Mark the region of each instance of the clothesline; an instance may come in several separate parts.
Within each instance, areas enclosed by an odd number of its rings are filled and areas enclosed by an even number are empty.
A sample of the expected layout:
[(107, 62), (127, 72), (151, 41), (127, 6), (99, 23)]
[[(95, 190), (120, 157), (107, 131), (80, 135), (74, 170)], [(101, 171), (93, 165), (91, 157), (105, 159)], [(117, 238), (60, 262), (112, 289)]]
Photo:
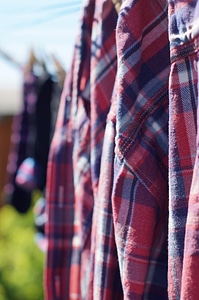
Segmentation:
[[(10, 30), (14, 30), (14, 31), (39, 25), (46, 22), (53, 21), (57, 18), (69, 15), (77, 12), (80, 10), (81, 6), (80, 4), (75, 3), (71, 5), (50, 6), (48, 7), (44, 7), (31, 11), (32, 10), (27, 11), (26, 9), (26, 14), (24, 18), (24, 13), (20, 12), (19, 15), (21, 14), (21, 17), (19, 23), (16, 17), (13, 22), (12, 20), (12, 24), (8, 24), (4, 29), (5, 32)], [(12, 12), (8, 12), (6, 17), (10, 17), (10, 13)]]
[(25, 26), (30, 27), (39, 25), (39, 24), (54, 20), (59, 17), (66, 16), (69, 14), (71, 14), (79, 11), (80, 7), (81, 6), (74, 6), (72, 7), (71, 7), (54, 12), (50, 14), (51, 13), (45, 14), (47, 15), (42, 15), (39, 17), (38, 18), (36, 14), (36, 18), (34, 20), (30, 20), (22, 22), (19, 23), (15, 25), (15, 30), (23, 28)]
[(45, 6), (44, 1), (41, 2), (43, 3), (33, 2), (29, 2), (27, 6), (27, 4), (25, 1), (21, 3), (19, 2), (21, 1), (17, 1), (17, 5), (16, 7), (14, 6), (8, 5), (10, 6), (6, 6), (6, 2), (1, 8), (1, 13), (6, 14), (11, 14), (15, 15), (19, 13), (23, 14), (29, 12), (33, 13), (43, 11), (47, 12), (48, 11), (52, 9), (54, 10), (58, 8), (69, 8), (73, 6), (80, 5), (81, 5), (81, 0), (78, 0), (74, 1), (62, 2), (50, 4), (47, 2)]

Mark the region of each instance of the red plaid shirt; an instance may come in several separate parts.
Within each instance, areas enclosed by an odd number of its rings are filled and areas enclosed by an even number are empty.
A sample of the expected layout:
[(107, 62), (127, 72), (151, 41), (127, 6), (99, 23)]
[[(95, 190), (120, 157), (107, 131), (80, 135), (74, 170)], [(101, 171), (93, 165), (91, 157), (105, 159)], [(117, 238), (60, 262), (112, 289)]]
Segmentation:
[(118, 68), (117, 81), (115, 86), (112, 105), (108, 117), (104, 139), (98, 193), (94, 209), (91, 246), (94, 263), (93, 290), (93, 299), (168, 299), (167, 288), (167, 238), (168, 216), (168, 185), (167, 174), (168, 166), (167, 162), (168, 154), (168, 83), (170, 63), (169, 58), (169, 43), (167, 35), (167, 6), (166, 1), (125, 1), (121, 9), (116, 29), (116, 36), (118, 60)]
[(198, 156), (196, 148), (197, 123), (198, 81), (197, 61), (198, 61), (199, 30), (197, 29), (199, 20), (197, 17), (199, 1), (169, 1), (169, 31), (171, 64), (171, 68), (169, 85), (170, 97), (169, 132), (169, 209), (169, 271), (168, 275), (169, 285), (169, 299), (181, 299), (185, 300), (190, 299), (195, 300), (199, 298), (198, 278), (199, 280), (198, 271), (199, 267), (198, 250), (199, 245), (198, 230), (199, 226), (198, 220)]
[(170, 69), (167, 12), (167, 1), (163, 0), (159, 1), (143, 0), (138, 1), (128, 0), (123, 2), (119, 15), (116, 31), (118, 62), (118, 87), (117, 102), (114, 171), (112, 198), (112, 210), (116, 244), (123, 291), (125, 299), (167, 299), (167, 238), (168, 216), (168, 162), (168, 82)]
[(115, 242), (115, 237), (113, 223), (113, 219), (111, 197), (113, 185), (113, 175), (115, 136), (116, 132), (115, 128), (116, 122), (116, 101), (117, 85), (115, 85), (111, 108), (107, 118), (106, 130), (105, 131), (102, 155), (101, 163), (101, 167), (98, 190), (98, 195), (96, 198), (93, 215), (91, 249), (91, 269), (90, 273), (89, 300), (96, 299), (118, 300), (123, 298), (123, 294), (120, 275), (117, 250)]
[[(47, 209), (49, 218), (46, 227), (48, 242), (45, 286), (46, 286), (46, 299), (84, 299), (88, 293), (89, 275), (91, 229), (94, 198), (97, 188), (100, 169), (101, 151), (107, 113), (108, 113), (117, 65), (115, 43), (115, 35), (114, 30), (116, 25), (117, 15), (112, 2), (91, 0), (84, 6), (80, 29), (75, 48), (74, 60), (70, 76), (70, 81), (66, 82), (61, 101), (55, 134), (51, 146), (48, 168), (47, 189)], [(71, 101), (67, 101), (70, 97)]]
[[(72, 82), (72, 74), (74, 73), (71, 70), (68, 74), (60, 101), (60, 103), (55, 132), (50, 149), (47, 173), (46, 196), (46, 210), (48, 218), (45, 227), (45, 233), (47, 240), (45, 275), (45, 299), (68, 299), (69, 290), (68, 281), (70, 277), (70, 269), (71, 253), (73, 233), (74, 205), (73, 172), (71, 161), (72, 151), (73, 147), (70, 118)], [(72, 70), (74, 70), (74, 64), (72, 64)]]

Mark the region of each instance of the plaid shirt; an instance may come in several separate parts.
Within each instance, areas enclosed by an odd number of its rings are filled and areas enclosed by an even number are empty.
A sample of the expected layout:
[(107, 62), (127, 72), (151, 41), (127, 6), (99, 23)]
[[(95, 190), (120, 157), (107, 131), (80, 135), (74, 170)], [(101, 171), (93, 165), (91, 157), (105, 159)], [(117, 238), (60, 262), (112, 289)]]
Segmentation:
[[(90, 46), (91, 28), (93, 17), (94, 1), (87, 1), (88, 3), (84, 6), (80, 26), (80, 31), (77, 36), (72, 65), (65, 82), (60, 104), (54, 136), (51, 144), (48, 164), (46, 193), (47, 209), (48, 218), (45, 229), (46, 235), (48, 241), (46, 266), (45, 271), (45, 299), (79, 299), (80, 297), (81, 256), (80, 256), (83, 237), (85, 240), (83, 247), (87, 246), (85, 237), (81, 235), (81, 225), (78, 214), (81, 210), (80, 203), (77, 192), (82, 201), (82, 199), (86, 192), (85, 185), (82, 188), (81, 183), (80, 171), (84, 172), (85, 184), (88, 182), (91, 187), (89, 160), (89, 148), (90, 143), (88, 134), (90, 126), (89, 119), (86, 115), (88, 108), (88, 114), (90, 109), (89, 94), (85, 92), (90, 92), (89, 85), (90, 63)], [(77, 161), (78, 155), (82, 158), (76, 166), (76, 173), (74, 174), (73, 166)], [(93, 204), (92, 193), (88, 195), (89, 199)], [(73, 188), (78, 182), (77, 189)], [(86, 136), (86, 142), (83, 140)], [(80, 148), (77, 147), (80, 142)], [(83, 189), (83, 195), (80, 193)]]
[[(89, 274), (91, 231), (94, 196), (97, 190), (102, 143), (104, 135), (105, 122), (109, 107), (115, 76), (117, 63), (116, 59), (115, 38), (114, 30), (116, 25), (117, 15), (113, 4), (109, 1), (91, 1), (87, 2), (83, 10), (83, 15), (80, 26), (80, 32), (77, 38), (73, 63), (70, 78), (66, 82), (61, 101), (55, 132), (51, 146), (48, 166), (47, 187), (46, 193), (48, 220), (46, 226), (46, 232), (48, 240), (47, 261), (45, 272), (46, 299), (86, 299), (90, 281)], [(71, 101), (67, 101), (70, 95)]]
[(11, 142), (9, 154), (8, 158), (6, 178), (4, 190), (5, 202), (7, 202), (14, 206), (19, 213), (24, 213), (30, 208), (31, 198), (31, 193), (18, 186), (15, 182), (17, 171), (19, 167), (23, 160), (29, 156), (33, 156), (34, 152), (35, 134), (35, 115), (37, 99), (38, 81), (38, 77), (34, 75), (32, 71), (28, 71), (24, 70), (23, 94), (22, 95), (22, 107), (20, 113), (14, 116), (12, 126), (11, 138)]
[[(168, 83), (170, 66), (167, 16), (167, 1), (163, 0), (159, 1), (144, 0), (136, 1), (128, 0), (123, 2), (119, 15), (116, 31), (116, 36), (118, 60), (118, 82), (115, 148), (113, 187), (112, 194), (112, 210), (116, 244), (123, 290), (125, 299), (167, 299), (167, 238), (168, 216), (168, 182), (167, 177), (168, 161)], [(108, 218), (105, 209), (104, 218)]]
[[(106, 251), (105, 250), (106, 245), (101, 234), (97, 235), (98, 221), (98, 214), (100, 211), (98, 208), (99, 199), (99, 194), (102, 190), (100, 187), (98, 193), (99, 180), (99, 176), (102, 177), (102, 170), (110, 171), (101, 166), (101, 158), (106, 159), (102, 153), (102, 149), (104, 138), (104, 133), (107, 115), (110, 108), (110, 104), (116, 75), (117, 63), (115, 32), (116, 23), (118, 16), (112, 2), (105, 0), (107, 1), (96, 0), (96, 8), (94, 17), (92, 39), (92, 44), (91, 48), (92, 52), (91, 61), (91, 173), (95, 207), (92, 222), (91, 254), (90, 257), (89, 282), (89, 286), (86, 299), (101, 299), (104, 297), (108, 299), (118, 299), (117, 294), (117, 288), (115, 284), (119, 282), (113, 278), (119, 277), (116, 248), (114, 248), (115, 257), (113, 259), (116, 264), (116, 275), (114, 271), (113, 263), (111, 268), (106, 267), (106, 276), (104, 270), (103, 262), (102, 262), (96, 266), (96, 251), (99, 251), (96, 247), (96, 240), (99, 238), (101, 242), (101, 255), (104, 256), (104, 262), (106, 262)], [(104, 199), (103, 194), (100, 194), (100, 199)], [(107, 256), (110, 256), (110, 252)]]
[(90, 283), (92, 283), (89, 287), (89, 300), (96, 299), (118, 300), (123, 298), (123, 294), (120, 275), (117, 250), (115, 242), (115, 237), (113, 223), (113, 219), (111, 198), (113, 183), (113, 173), (115, 137), (116, 129), (115, 131), (116, 117), (116, 99), (117, 85), (115, 85), (110, 111), (108, 115), (103, 144), (101, 164), (98, 193), (95, 203), (93, 215), (92, 231), (91, 250), (91, 262)]
[[(169, 30), (171, 61), (170, 83), (169, 87), (170, 95), (169, 139), (169, 212), (169, 274), (168, 278), (169, 282), (169, 299), (191, 299), (193, 300), (198, 299), (199, 294), (198, 281), (198, 270), (199, 266), (198, 253), (198, 170), (198, 143), (196, 148), (196, 138), (198, 125), (197, 114), (198, 90), (198, 74), (197, 67), (199, 38), (197, 13), (199, 1), (185, 1), (181, 2), (173, 1), (169, 1), (169, 20), (170, 25)], [(194, 20), (194, 14), (196, 19)]]
[(75, 60), (75, 67), (76, 73), (73, 79), (72, 109), (71, 113), (73, 141), (72, 163), (74, 178), (74, 210), (73, 233), (71, 256), (71, 261), (69, 283), (69, 294), (67, 299), (84, 299), (87, 288), (87, 274), (89, 261), (90, 245), (90, 231), (92, 219), (93, 201), (94, 201), (93, 196), (90, 165), (90, 130), (91, 126), (90, 115), (90, 68), (91, 46), (91, 39), (93, 19), (95, 4), (94, 0), (87, 1), (83, 11), (83, 17), (79, 40), (76, 46), (78, 48)]
[[(48, 163), (46, 189), (46, 206), (47, 220), (45, 226), (45, 233), (47, 241), (47, 251), (45, 273), (45, 299), (68, 299), (69, 287), (67, 283), (70, 276), (70, 270), (71, 252), (73, 232), (74, 207), (73, 172), (71, 161), (72, 151), (73, 147), (72, 142), (70, 119), (72, 88), (72, 77), (73, 73), (72, 71), (67, 74), (60, 102), (55, 131), (51, 144)], [(71, 70), (74, 70), (74, 64), (73, 62)]]

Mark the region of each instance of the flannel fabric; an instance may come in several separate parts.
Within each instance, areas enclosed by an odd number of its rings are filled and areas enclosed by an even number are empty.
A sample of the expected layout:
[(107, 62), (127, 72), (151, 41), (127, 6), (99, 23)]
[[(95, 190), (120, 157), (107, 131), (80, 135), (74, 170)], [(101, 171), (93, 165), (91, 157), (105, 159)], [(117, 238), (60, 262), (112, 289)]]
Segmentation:
[(168, 275), (169, 285), (169, 299), (198, 299), (199, 292), (198, 285), (198, 269), (199, 265), (198, 254), (198, 172), (198, 143), (196, 149), (196, 142), (198, 123), (197, 117), (198, 95), (198, 73), (197, 69), (199, 37), (198, 23), (199, 21), (197, 16), (199, 5), (198, 1), (169, 1), (169, 33), (170, 45), (171, 67), (169, 85), (170, 97), (169, 130), (169, 234), (169, 271)]
[[(117, 65), (115, 30), (117, 18), (117, 14), (113, 4), (109, 1), (101, 1), (97, 0), (95, 6), (95, 12), (92, 32), (91, 57), (91, 151), (91, 171), (92, 185), (94, 197), (95, 209), (95, 215), (92, 219), (92, 227), (91, 250), (89, 275), (88, 282), (89, 280), (89, 285), (86, 299), (99, 299), (98, 297), (100, 292), (96, 294), (95, 288), (96, 286), (95, 277), (95, 260), (96, 246), (95, 233), (98, 226), (98, 195), (99, 175), (104, 168), (101, 166), (102, 148), (107, 114), (109, 110), (112, 96), (113, 87), (115, 80)], [(99, 272), (103, 272), (103, 266), (101, 265), (101, 271), (98, 269), (97, 283), (98, 289), (110, 297), (106, 290), (111, 290), (114, 296), (115, 286), (107, 281), (107, 285), (104, 286), (102, 276), (99, 275)], [(111, 266), (107, 266), (107, 275), (109, 272)], [(111, 278), (114, 277), (111, 271)]]
[(72, 150), (72, 138), (70, 122), (71, 98), (72, 94), (72, 77), (74, 69), (74, 65), (72, 62), (72, 67), (66, 78), (60, 102), (55, 130), (51, 144), (49, 153), (49, 157), (47, 171), (46, 194), (46, 205), (47, 221), (45, 225), (45, 234), (47, 239), (46, 262), (44, 278), (45, 286), (45, 299), (68, 299), (69, 291), (69, 287), (67, 283), (70, 277), (70, 270), (71, 252), (73, 232), (74, 208), (73, 171), (71, 162)]
[[(98, 215), (101, 211), (98, 207), (98, 198), (104, 198), (101, 193), (102, 189), (98, 190), (99, 182), (99, 178), (104, 167), (101, 167), (101, 157), (103, 158), (102, 150), (107, 114), (110, 108), (111, 99), (116, 76), (117, 62), (115, 31), (117, 19), (118, 17), (114, 6), (111, 1), (106, 1), (96, 0), (96, 7), (94, 16), (92, 36), (91, 55), (91, 151), (91, 171), (92, 185), (94, 196), (95, 209), (94, 210), (95, 215), (92, 220), (92, 229), (91, 250), (90, 261), (89, 282), (89, 286), (86, 299), (99, 299), (102, 297), (109, 299), (116, 299), (117, 291), (116, 285), (114, 285), (120, 281), (114, 281), (115, 276), (119, 277), (118, 267), (113, 277), (114, 265), (110, 263), (106, 270), (106, 274), (103, 272), (104, 268), (102, 261), (97, 267), (95, 261), (96, 246), (95, 241), (99, 238), (101, 242), (101, 246), (100, 251), (102, 256), (106, 256), (104, 249), (105, 245), (104, 236), (101, 235), (97, 236), (98, 220)], [(113, 261), (115, 260), (117, 266), (117, 258), (113, 257)], [(106, 245), (107, 253), (109, 252), (107, 243)], [(110, 237), (114, 242), (114, 237)], [(121, 285), (117, 285), (118, 289)], [(110, 253), (108, 255), (110, 258)], [(104, 258), (104, 263), (106, 259)]]
[(43, 168), (38, 163), (35, 159), (28, 157), (22, 162), (17, 171), (15, 179), (15, 183), (22, 188), (27, 191), (32, 191), (38, 188), (45, 177)]
[(15, 207), (17, 211), (21, 213), (25, 213), (29, 209), (31, 200), (31, 193), (18, 186), (15, 181), (16, 175), (18, 168), (22, 162), (27, 156), (32, 156), (33, 154), (35, 132), (34, 134), (35, 114), (37, 98), (38, 77), (31, 72), (24, 71), (24, 76), (22, 100), (22, 107), (21, 111), (18, 115), (14, 116), (13, 120), (11, 136), (11, 144), (8, 159), (7, 169), (7, 173), (4, 190), (5, 202), (9, 203)]
[[(70, 117), (70, 128), (64, 126), (63, 120), (66, 109), (63, 96), (58, 118), (58, 123), (61, 127), (56, 127), (49, 158), (46, 196), (47, 200), (47, 209), (49, 217), (46, 227), (48, 242), (46, 274), (46, 299), (64, 299), (84, 299), (91, 295), (88, 285), (92, 286), (90, 282), (90, 251), (91, 231), (94, 195), (96, 195), (100, 170), (101, 151), (104, 134), (106, 117), (110, 106), (111, 95), (115, 79), (117, 62), (116, 57), (115, 36), (114, 31), (117, 19), (117, 15), (113, 4), (109, 1), (89, 1), (84, 7), (81, 26), (75, 47), (74, 64), (72, 68), (70, 95), (71, 99)], [(58, 228), (56, 213), (58, 202), (57, 196), (60, 183), (58, 177), (55, 185), (52, 181), (56, 174), (61, 174), (62, 187), (63, 191), (69, 182), (74, 185), (74, 189), (69, 185), (70, 192), (64, 193), (62, 201), (66, 208), (64, 221)], [(68, 145), (67, 137), (60, 138), (61, 129), (63, 134), (69, 132), (72, 144)], [(58, 249), (56, 236), (62, 229), (63, 233), (58, 239), (61, 245)], [(67, 153), (67, 166), (66, 166), (60, 153)], [(62, 272), (68, 278), (66, 283), (63, 279)], [(58, 261), (54, 255), (55, 251), (60, 256)], [(62, 181), (65, 173), (68, 181)], [(59, 289), (54, 288), (57, 282), (59, 282)], [(68, 210), (68, 203), (70, 203), (70, 213)], [(65, 262), (61, 267), (60, 261)], [(69, 213), (70, 217), (66, 218)]]
[(124, 299), (168, 299), (167, 288), (167, 238), (168, 216), (168, 181), (167, 177), (168, 163), (168, 84), (170, 65), (169, 55), (168, 26), (167, 20), (168, 16), (167, 0), (142, 0), (136, 1), (128, 0), (123, 2), (119, 15), (116, 31), (116, 37), (118, 61), (118, 83), (115, 144), (114, 172), (112, 198), (113, 221)]
[(90, 81), (91, 79), (90, 87), (91, 93), (90, 97), (91, 113), (91, 166), (92, 184), (94, 195), (96, 195), (98, 186), (102, 148), (107, 114), (110, 108), (110, 104), (116, 75), (117, 63), (115, 32), (116, 24), (118, 16), (114, 6), (111, 1), (103, 0), (96, 0), (96, 5), (92, 30), (91, 51), (91, 70)]
[(69, 299), (84, 299), (87, 291), (89, 257), (90, 251), (90, 234), (92, 218), (93, 204), (93, 196), (90, 163), (90, 138), (91, 140), (90, 132), (91, 128), (90, 113), (90, 68), (91, 46), (91, 40), (92, 28), (95, 6), (95, 0), (88, 0), (83, 9), (82, 27), (81, 27), (77, 53), (75, 61), (75, 68), (78, 76), (73, 78), (74, 82), (74, 92), (72, 96), (72, 106), (71, 115), (73, 135), (73, 142), (72, 163), (74, 178), (74, 209), (73, 234), (71, 254), (71, 260), (69, 284)]
[[(88, 285), (92, 287), (90, 280), (92, 272), (92, 261), (90, 257), (90, 246), (93, 205), (97, 200), (98, 181), (100, 172), (100, 165), (106, 118), (109, 110), (111, 97), (115, 78), (117, 62), (116, 57), (116, 53), (115, 36), (114, 31), (116, 26), (117, 16), (114, 6), (111, 1), (95, 1), (95, 7), (91, 30), (91, 37), (90, 54), (87, 50), (87, 55), (90, 55), (89, 60), (83, 67), (88, 71), (88, 84), (84, 89), (82, 93), (83, 99), (89, 101), (89, 107), (87, 102), (82, 103), (80, 98), (78, 104), (75, 127), (73, 160), (74, 170), (75, 200), (77, 204), (75, 211), (75, 223), (80, 225), (79, 230), (80, 246), (73, 249), (74, 256), (81, 258), (77, 263), (81, 271), (80, 277), (81, 291), (79, 297), (82, 299), (92, 297), (92, 289), (88, 289)], [(74, 270), (71, 271), (73, 275), (72, 280), (74, 283)], [(91, 262), (91, 271), (88, 267)], [(84, 127), (80, 124), (84, 121)], [(76, 264), (72, 262), (72, 267)]]
[[(89, 153), (90, 141), (89, 133), (90, 127), (89, 113), (90, 109), (90, 80), (89, 76), (90, 72), (90, 41), (94, 7), (94, 1), (88, 1), (83, 8), (82, 15), (80, 22), (80, 29), (76, 41), (71, 69), (66, 79), (61, 99), (55, 132), (51, 145), (48, 165), (46, 195), (48, 220), (46, 224), (46, 235), (48, 240), (47, 257), (45, 272), (46, 299), (80, 299), (81, 288), (80, 283), (81, 272), (87, 272), (82, 270), (80, 264), (84, 254), (87, 262), (87, 250), (89, 243), (86, 238), (87, 232), (82, 233), (81, 229), (86, 228), (86, 219), (80, 220), (79, 213), (82, 213), (82, 204), (78, 197), (82, 200), (83, 195), (84, 204), (92, 205), (93, 202), (91, 190), (90, 161)], [(90, 218), (91, 216), (86, 214), (87, 211), (85, 206), (85, 217)], [(75, 175), (73, 170), (76, 161), (76, 173)], [(85, 182), (81, 182), (83, 173)], [(86, 183), (88, 183), (88, 193), (87, 190)], [(80, 185), (84, 184), (84, 190)], [(78, 156), (82, 159), (77, 160)], [(82, 240), (85, 240), (82, 246)], [(88, 199), (84, 196), (88, 195)], [(75, 183), (77, 187), (75, 190)]]
[[(118, 18), (114, 7), (114, 1), (87, 0), (84, 7), (75, 49), (71, 71), (67, 77), (62, 95), (56, 127), (51, 147), (48, 165), (47, 188), (47, 208), (48, 220), (46, 226), (48, 242), (46, 267), (45, 271), (46, 299), (95, 299), (197, 299), (197, 274), (198, 212), (197, 203), (198, 191), (197, 120), (198, 75), (197, 66), (198, 39), (196, 7), (198, 1), (134, 0), (123, 1)], [(169, 4), (169, 25), (168, 22), (168, 2)], [(169, 248), (167, 241), (169, 236)]]
[(118, 299), (116, 300), (123, 299), (123, 293), (120, 276), (117, 251), (114, 232), (112, 210), (111, 198), (113, 182), (113, 171), (115, 138), (116, 112), (116, 99), (115, 95), (117, 90), (117, 85), (115, 85), (110, 111), (107, 117), (107, 122), (105, 131), (103, 147), (102, 151), (101, 168), (99, 180), (98, 195), (95, 201), (93, 216), (92, 227), (91, 252), (91, 267), (90, 278), (89, 295), (87, 299), (91, 300), (94, 299), (104, 299), (111, 300)]

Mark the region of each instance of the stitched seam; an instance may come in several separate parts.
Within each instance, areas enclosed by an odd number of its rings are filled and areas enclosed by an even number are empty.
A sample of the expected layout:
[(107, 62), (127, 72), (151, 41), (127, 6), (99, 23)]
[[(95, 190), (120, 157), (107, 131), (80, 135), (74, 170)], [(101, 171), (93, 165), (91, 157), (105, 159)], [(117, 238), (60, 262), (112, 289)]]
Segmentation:
[[(165, 92), (161, 94), (162, 95), (158, 97), (155, 102), (154, 105), (150, 106), (147, 110), (142, 113), (139, 118), (135, 125), (132, 129), (132, 132), (130, 137), (124, 137), (122, 136), (120, 137), (123, 143), (122, 142), (122, 146), (120, 146), (121, 142), (119, 144), (119, 153), (120, 153), (119, 157), (122, 158), (126, 155), (129, 148), (135, 141), (135, 136), (136, 136), (139, 129), (144, 122), (155, 110), (159, 108), (163, 101), (164, 102), (167, 91), (165, 91)], [(159, 91), (164, 90), (165, 90), (165, 88), (163, 88)]]

